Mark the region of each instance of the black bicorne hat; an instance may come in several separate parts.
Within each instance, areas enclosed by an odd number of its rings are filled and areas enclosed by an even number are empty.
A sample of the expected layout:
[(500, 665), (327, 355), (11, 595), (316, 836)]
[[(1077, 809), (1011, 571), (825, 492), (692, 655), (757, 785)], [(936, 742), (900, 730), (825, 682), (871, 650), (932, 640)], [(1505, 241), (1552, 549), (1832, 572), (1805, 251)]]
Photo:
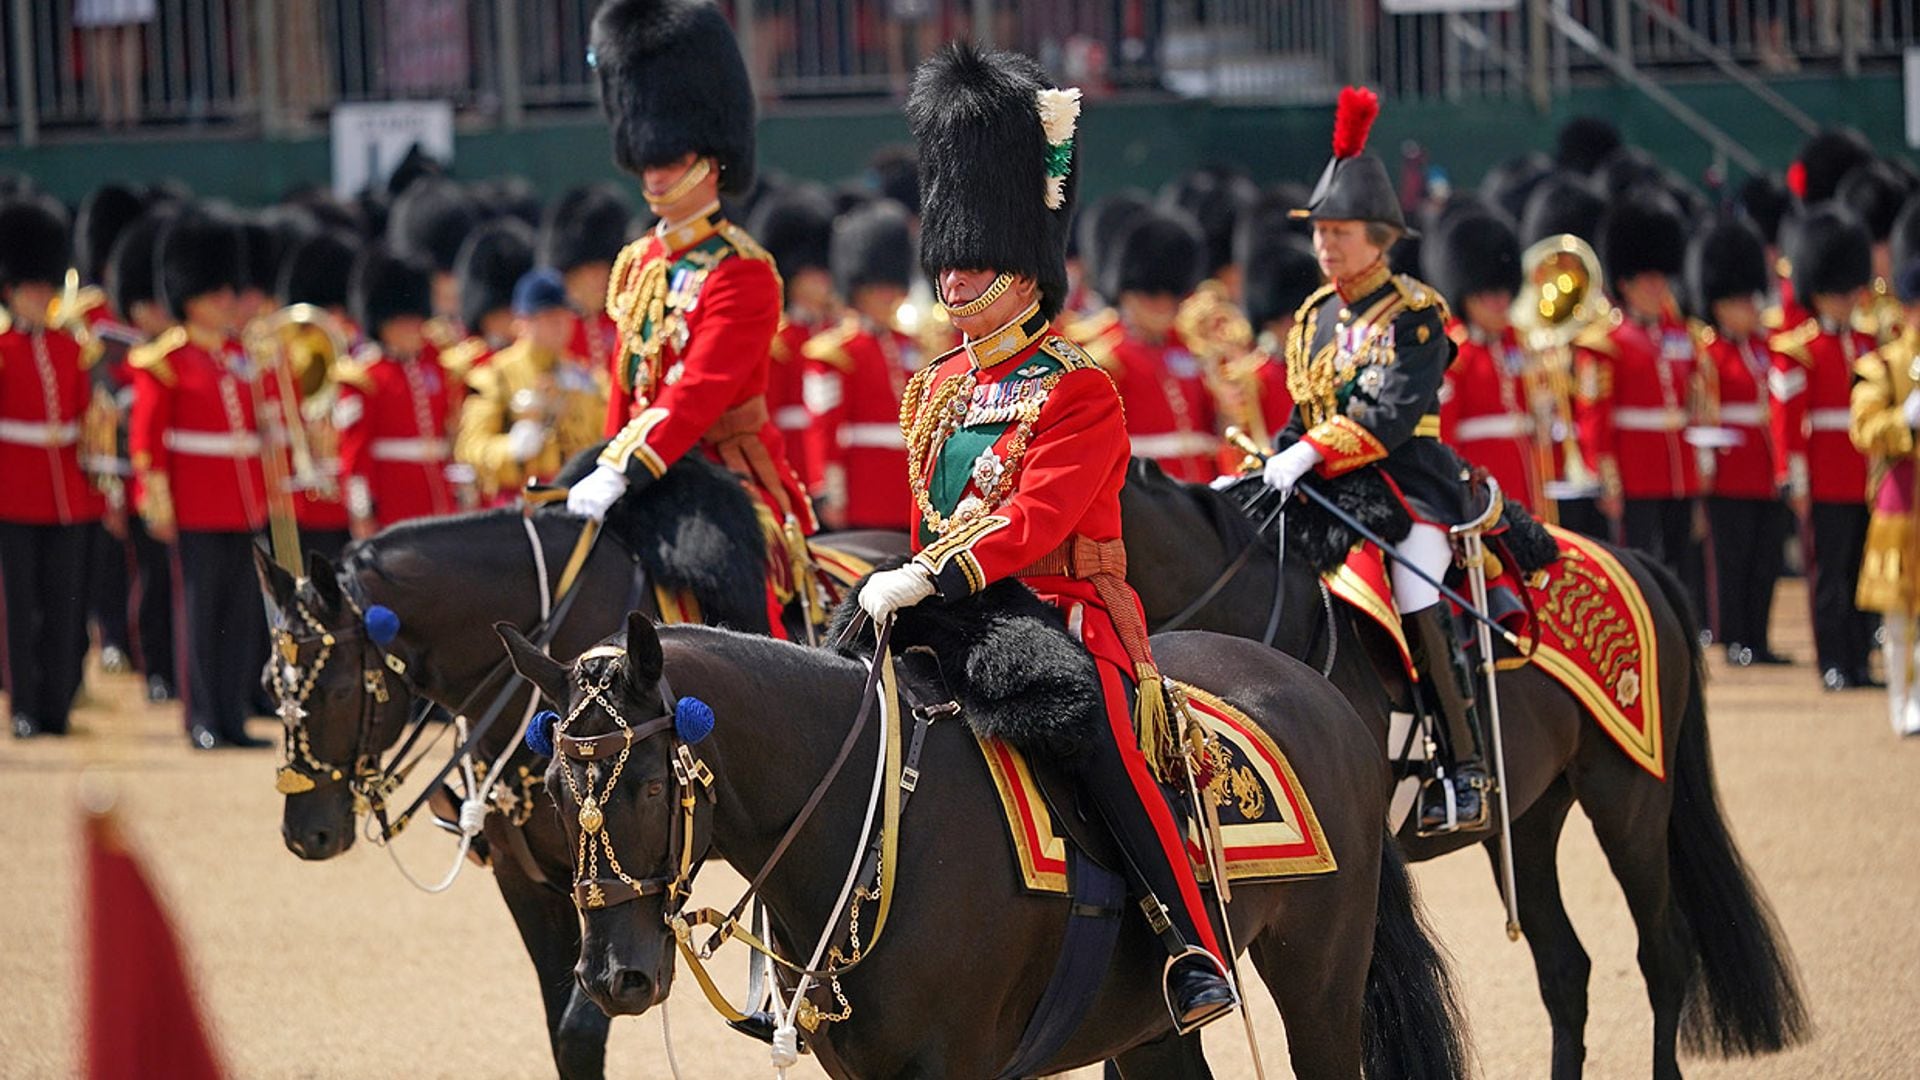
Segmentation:
[(456, 260), (454, 272), (459, 285), (460, 314), (463, 325), (476, 334), (486, 314), (512, 307), (514, 286), (534, 265), (534, 236), (532, 230), (517, 217), (501, 217), (476, 230), (462, 247)]
[(395, 198), (387, 222), (386, 233), (387, 245), (397, 256), (430, 264), (439, 273), (452, 273), (459, 250), (467, 237), (482, 219), (481, 207), (471, 194), (454, 181), (441, 177), (428, 177), (415, 182)]
[(828, 269), (830, 265), (830, 248), (835, 228), (833, 198), (818, 184), (797, 184), (782, 190), (768, 193), (759, 200), (747, 225), (748, 231), (773, 257), (777, 269), (785, 279), (809, 269)]
[(1789, 252), (1795, 299), (1805, 304), (1821, 294), (1846, 294), (1867, 286), (1872, 280), (1872, 239), (1864, 224), (1851, 211), (1836, 203), (1830, 202), (1814, 208), (1797, 221), (1792, 233)]
[(1345, 87), (1338, 97), (1333, 136), (1333, 153), (1306, 207), (1295, 211), (1296, 216), (1318, 221), (1356, 220), (1388, 225), (1412, 235), (1403, 213), (1397, 189), (1381, 159), (1364, 152), (1367, 138), (1379, 110), (1378, 97), (1372, 90), (1360, 87)]
[(1601, 220), (1596, 248), (1610, 288), (1615, 289), (1623, 282), (1644, 273), (1657, 272), (1676, 279), (1683, 271), (1687, 238), (1687, 225), (1665, 190), (1655, 187), (1643, 187), (1625, 192)]
[(92, 190), (81, 202), (74, 223), (74, 259), (83, 280), (97, 285), (106, 278), (109, 254), (120, 233), (146, 210), (146, 199), (128, 185), (109, 183)]
[(603, 183), (587, 185), (569, 190), (549, 207), (541, 225), (535, 254), (538, 264), (556, 268), (564, 273), (586, 264), (614, 262), (627, 242), (627, 231), (633, 215), (632, 206), (624, 193), (612, 185)]
[(1766, 255), (1766, 244), (1754, 226), (1742, 218), (1722, 217), (1703, 230), (1696, 231), (1688, 247), (1685, 265), (1687, 300), (1696, 316), (1711, 319), (1713, 303), (1721, 300), (1764, 295), (1770, 291), (1772, 276)]
[(913, 275), (914, 257), (909, 215), (904, 207), (890, 199), (879, 199), (842, 217), (833, 224), (830, 249), (832, 273), (836, 288), (842, 298), (851, 301), (857, 289), (870, 285), (895, 285), (904, 289), (910, 287)]
[(1470, 209), (1446, 217), (1427, 243), (1424, 268), (1426, 277), (1439, 289), (1456, 312), (1462, 311), (1468, 296), (1491, 292), (1518, 293), (1521, 284), (1520, 247), (1517, 234), (1509, 223), (1485, 209)]
[(1170, 295), (1183, 298), (1192, 292), (1206, 274), (1206, 240), (1200, 226), (1189, 214), (1174, 209), (1152, 208), (1138, 214), (1117, 241), (1112, 279), (1116, 296), (1130, 292), (1153, 295)]
[(71, 248), (68, 221), (64, 208), (52, 199), (42, 196), (24, 196), (0, 204), (0, 289), (31, 282), (57, 287), (61, 284), (70, 265)]
[(202, 207), (190, 208), (168, 219), (155, 242), (155, 259), (161, 299), (175, 319), (185, 320), (188, 300), (225, 288), (241, 289), (245, 283), (246, 267), (245, 238), (241, 223), (228, 212)]
[(1034, 277), (1039, 287), (1041, 312), (1049, 320), (1060, 312), (1068, 292), (1065, 256), (1080, 172), (1074, 159), (1074, 133), (1079, 111), (1078, 90), (1058, 90), (1037, 62), (1024, 55), (954, 43), (942, 48), (918, 68), (907, 106), (907, 116), (918, 143), (922, 200), (921, 265), (932, 279), (945, 269), (985, 270)]
[(295, 246), (284, 261), (276, 287), (277, 300), (283, 305), (306, 303), (328, 309), (349, 307), (349, 280), (361, 247), (357, 235), (335, 227), (310, 237)]
[(432, 316), (432, 266), (425, 262), (398, 257), (379, 245), (370, 245), (362, 251), (352, 270), (349, 287), (352, 316), (369, 339), (377, 341), (382, 327), (390, 320), (411, 315), (425, 319)]
[(706, 0), (609, 0), (599, 10), (592, 23), (590, 62), (598, 77), (602, 110), (611, 125), (616, 164), (636, 175), (646, 168), (669, 165), (689, 153), (713, 158), (719, 168), (719, 189), (723, 194), (742, 195), (752, 187), (755, 163), (755, 96), (734, 34), (721, 10)]

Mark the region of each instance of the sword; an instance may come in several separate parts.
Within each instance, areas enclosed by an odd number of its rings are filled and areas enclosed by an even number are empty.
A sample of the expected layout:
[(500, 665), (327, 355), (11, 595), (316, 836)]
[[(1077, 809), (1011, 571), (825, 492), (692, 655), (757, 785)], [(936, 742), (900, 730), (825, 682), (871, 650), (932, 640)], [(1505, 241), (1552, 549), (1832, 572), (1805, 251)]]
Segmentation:
[[(1497, 671), (1488, 624), (1484, 621), (1476, 626), (1489, 714), (1489, 729), (1500, 815), (1501, 882), (1507, 917), (1506, 931), (1510, 941), (1518, 941), (1521, 931), (1518, 909), (1511, 831), (1511, 814), (1504, 758), (1502, 718), (1497, 680)], [(1450, 532), (1461, 540), (1466, 562), (1470, 590), (1476, 603), (1484, 607), (1487, 602), (1485, 550), (1482, 534), (1489, 524), (1497, 520), (1503, 507), (1503, 500), (1497, 481), (1489, 476), (1490, 498), (1488, 509), (1475, 520), (1455, 527)]]

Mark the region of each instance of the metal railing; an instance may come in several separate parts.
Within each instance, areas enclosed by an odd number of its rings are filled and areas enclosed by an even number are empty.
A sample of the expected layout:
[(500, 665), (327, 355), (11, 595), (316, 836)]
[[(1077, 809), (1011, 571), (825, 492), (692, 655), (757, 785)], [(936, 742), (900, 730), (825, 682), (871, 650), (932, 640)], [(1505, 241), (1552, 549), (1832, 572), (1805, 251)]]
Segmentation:
[[(1146, 90), (1231, 102), (1323, 101), (1343, 82), (1369, 82), (1394, 97), (1457, 100), (1561, 92), (1578, 81), (1617, 78), (1622, 67), (1658, 79), (1693, 70), (1732, 77), (1753, 89), (1758, 76), (1805, 67), (1850, 71), (1891, 60), (1920, 40), (1920, 3), (1915, 0), (1556, 0), (1492, 12), (1393, 15), (1373, 0), (723, 0), (763, 97), (804, 102), (851, 98), (888, 99), (903, 95), (916, 63), (944, 41), (971, 36), (1025, 51), (1089, 94)], [(0, 0), (0, 127), (29, 142), (43, 130), (187, 126), (244, 126), (279, 131), (318, 123), (337, 100), (449, 99), (469, 122), (519, 124), (528, 110), (592, 108), (596, 86), (586, 60), (589, 25), (600, 0), (152, 0), (151, 17), (111, 31), (75, 22), (90, 0)], [(1537, 27), (1534, 12), (1551, 8), (1554, 17)], [(1576, 35), (1604, 51), (1570, 45)]]

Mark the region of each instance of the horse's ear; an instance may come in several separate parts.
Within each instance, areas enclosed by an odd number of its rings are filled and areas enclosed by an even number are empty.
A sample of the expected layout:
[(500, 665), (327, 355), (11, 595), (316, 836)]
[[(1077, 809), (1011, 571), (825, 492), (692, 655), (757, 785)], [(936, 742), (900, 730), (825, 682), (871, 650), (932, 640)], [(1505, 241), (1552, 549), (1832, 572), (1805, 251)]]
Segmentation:
[(278, 611), (285, 612), (293, 608), (297, 592), (297, 583), (291, 574), (278, 564), (262, 544), (256, 542), (252, 547), (255, 570), (263, 594)]
[(653, 690), (662, 673), (664, 661), (660, 640), (652, 622), (643, 612), (636, 610), (629, 613), (627, 624), (627, 671), (632, 690), (637, 695), (643, 695)]
[(337, 613), (344, 604), (345, 598), (339, 583), (337, 567), (327, 556), (318, 552), (310, 552), (307, 567), (307, 578), (323, 608), (329, 613)]
[(517, 628), (506, 622), (496, 622), (493, 627), (507, 649), (511, 662), (518, 673), (529, 680), (547, 700), (561, 709), (566, 709), (570, 702), (569, 668), (549, 656), (525, 637)]

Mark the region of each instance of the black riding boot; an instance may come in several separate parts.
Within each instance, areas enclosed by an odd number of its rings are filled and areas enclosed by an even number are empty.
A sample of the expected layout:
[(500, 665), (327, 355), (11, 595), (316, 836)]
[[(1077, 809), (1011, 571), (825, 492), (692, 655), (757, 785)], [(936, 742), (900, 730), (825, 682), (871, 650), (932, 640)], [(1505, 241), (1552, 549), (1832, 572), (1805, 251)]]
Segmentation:
[(1421, 835), (1436, 835), (1461, 830), (1477, 830), (1487, 827), (1490, 786), (1484, 764), (1470, 674), (1446, 605), (1441, 602), (1404, 617), (1416, 666), (1427, 689), (1427, 701), (1443, 715), (1450, 763), (1427, 780), (1421, 792), (1419, 830)]

